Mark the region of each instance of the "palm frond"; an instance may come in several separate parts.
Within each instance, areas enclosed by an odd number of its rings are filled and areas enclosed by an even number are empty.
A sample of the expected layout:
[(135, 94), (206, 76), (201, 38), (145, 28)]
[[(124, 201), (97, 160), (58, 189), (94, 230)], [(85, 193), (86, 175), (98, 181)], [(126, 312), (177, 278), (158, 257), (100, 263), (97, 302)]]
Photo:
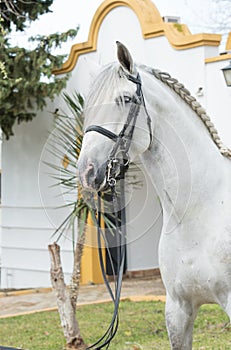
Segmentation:
[[(83, 137), (83, 115), (82, 111), (84, 102), (83, 98), (79, 93), (75, 92), (72, 96), (64, 92), (64, 100), (71, 115), (55, 113), (55, 131), (53, 132), (51, 140), (48, 145), (48, 150), (47, 150), (56, 161), (55, 163), (43, 162), (52, 170), (49, 175), (55, 181), (50, 187), (61, 186), (62, 188), (62, 195), (74, 194), (75, 199), (71, 202), (69, 202), (64, 205), (57, 207), (60, 208), (68, 207), (70, 211), (68, 215), (52, 235), (56, 237), (56, 242), (65, 234), (66, 230), (71, 230), (74, 242), (74, 231), (76, 228), (76, 219), (78, 223), (78, 237), (83, 236), (89, 213), (95, 218), (95, 198), (91, 197), (90, 201), (85, 195), (77, 178), (77, 173), (76, 166), (79, 154), (81, 149)], [(111, 220), (103, 214), (102, 214), (106, 224), (109, 229), (113, 230), (115, 226)]]

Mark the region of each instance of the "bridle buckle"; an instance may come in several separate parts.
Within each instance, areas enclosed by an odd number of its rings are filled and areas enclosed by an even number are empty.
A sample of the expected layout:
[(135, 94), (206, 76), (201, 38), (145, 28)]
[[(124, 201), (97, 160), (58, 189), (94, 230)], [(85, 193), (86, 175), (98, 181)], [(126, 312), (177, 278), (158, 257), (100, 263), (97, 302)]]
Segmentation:
[(114, 159), (110, 159), (108, 160), (107, 169), (107, 182), (110, 187), (114, 187), (116, 184), (116, 164), (119, 163), (119, 160), (115, 158)]

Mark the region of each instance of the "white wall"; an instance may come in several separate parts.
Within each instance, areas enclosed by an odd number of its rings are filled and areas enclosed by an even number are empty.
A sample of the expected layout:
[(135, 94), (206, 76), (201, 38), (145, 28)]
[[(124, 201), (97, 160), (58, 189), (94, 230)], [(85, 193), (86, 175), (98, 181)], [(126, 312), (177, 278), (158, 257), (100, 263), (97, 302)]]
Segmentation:
[[(15, 135), (8, 141), (3, 141), (3, 152), (2, 163), (3, 167), (2, 188), (2, 240), (1, 244), (2, 250), (2, 275), (1, 288), (37, 287), (50, 285), (49, 276), (49, 271), (50, 265), (47, 244), (55, 240), (52, 235), (67, 213), (64, 209), (54, 209), (58, 206), (64, 204), (65, 200), (60, 194), (60, 188), (51, 188), (49, 187), (53, 182), (48, 172), (52, 172), (50, 168), (44, 164), (44, 160), (53, 163), (56, 161), (47, 150), (52, 148), (48, 145), (49, 133), (53, 129), (53, 116), (48, 113), (54, 110), (55, 104), (50, 104), (45, 108), (43, 112), (39, 112), (35, 119), (31, 122), (25, 123), (14, 128)], [(62, 242), (63, 254), (66, 258), (64, 262), (64, 270), (67, 276), (70, 276), (72, 261), (72, 245), (68, 237)]]
[(221, 68), (228, 66), (230, 60), (221, 61), (210, 63), (205, 64), (206, 84), (206, 93), (207, 97), (206, 102), (206, 107), (207, 111), (215, 125), (223, 142), (231, 149), (231, 119), (230, 115), (231, 99), (231, 87), (226, 86), (224, 77)]

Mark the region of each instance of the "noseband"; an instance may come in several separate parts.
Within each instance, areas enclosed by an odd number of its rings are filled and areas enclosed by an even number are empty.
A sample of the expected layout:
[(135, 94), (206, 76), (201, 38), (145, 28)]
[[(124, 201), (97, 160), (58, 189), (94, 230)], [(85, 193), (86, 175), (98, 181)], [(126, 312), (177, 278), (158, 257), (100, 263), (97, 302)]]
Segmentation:
[(142, 85), (139, 73), (136, 78), (131, 75), (127, 75), (128, 80), (129, 80), (137, 85), (136, 91), (131, 100), (131, 106), (125, 123), (122, 129), (118, 135), (103, 127), (96, 125), (92, 125), (88, 127), (85, 131), (85, 133), (92, 131), (94, 131), (114, 141), (115, 143), (108, 157), (106, 175), (107, 184), (111, 187), (115, 186), (117, 177), (116, 172), (119, 164), (121, 168), (121, 158), (122, 160), (122, 165), (126, 171), (127, 170), (130, 162), (128, 154), (131, 144), (136, 123), (140, 110), (141, 106), (143, 106), (145, 110), (147, 117), (147, 123), (149, 130), (150, 141), (149, 148), (150, 148), (152, 141), (151, 119), (146, 108), (145, 102), (141, 86)]

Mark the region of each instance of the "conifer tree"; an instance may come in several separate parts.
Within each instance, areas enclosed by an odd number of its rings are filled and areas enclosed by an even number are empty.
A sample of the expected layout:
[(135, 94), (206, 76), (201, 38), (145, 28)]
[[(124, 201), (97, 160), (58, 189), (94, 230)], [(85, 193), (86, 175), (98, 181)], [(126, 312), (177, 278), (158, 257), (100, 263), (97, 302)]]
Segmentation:
[(53, 99), (65, 87), (68, 77), (57, 78), (52, 75), (53, 69), (61, 66), (66, 56), (53, 54), (55, 48), (59, 47), (70, 38), (76, 37), (78, 29), (71, 29), (64, 33), (54, 33), (46, 36), (38, 35), (30, 39), (34, 44), (34, 48), (30, 50), (24, 47), (17, 46), (13, 46), (10, 41), (11, 35), (14, 30), (23, 32), (30, 23), (46, 13), (51, 12), (50, 8), (54, 0), (2, 0), (0, 3), (0, 126), (7, 140), (13, 133), (13, 124), (31, 120), (36, 116), (35, 109), (43, 109), (46, 104), (46, 97)]

